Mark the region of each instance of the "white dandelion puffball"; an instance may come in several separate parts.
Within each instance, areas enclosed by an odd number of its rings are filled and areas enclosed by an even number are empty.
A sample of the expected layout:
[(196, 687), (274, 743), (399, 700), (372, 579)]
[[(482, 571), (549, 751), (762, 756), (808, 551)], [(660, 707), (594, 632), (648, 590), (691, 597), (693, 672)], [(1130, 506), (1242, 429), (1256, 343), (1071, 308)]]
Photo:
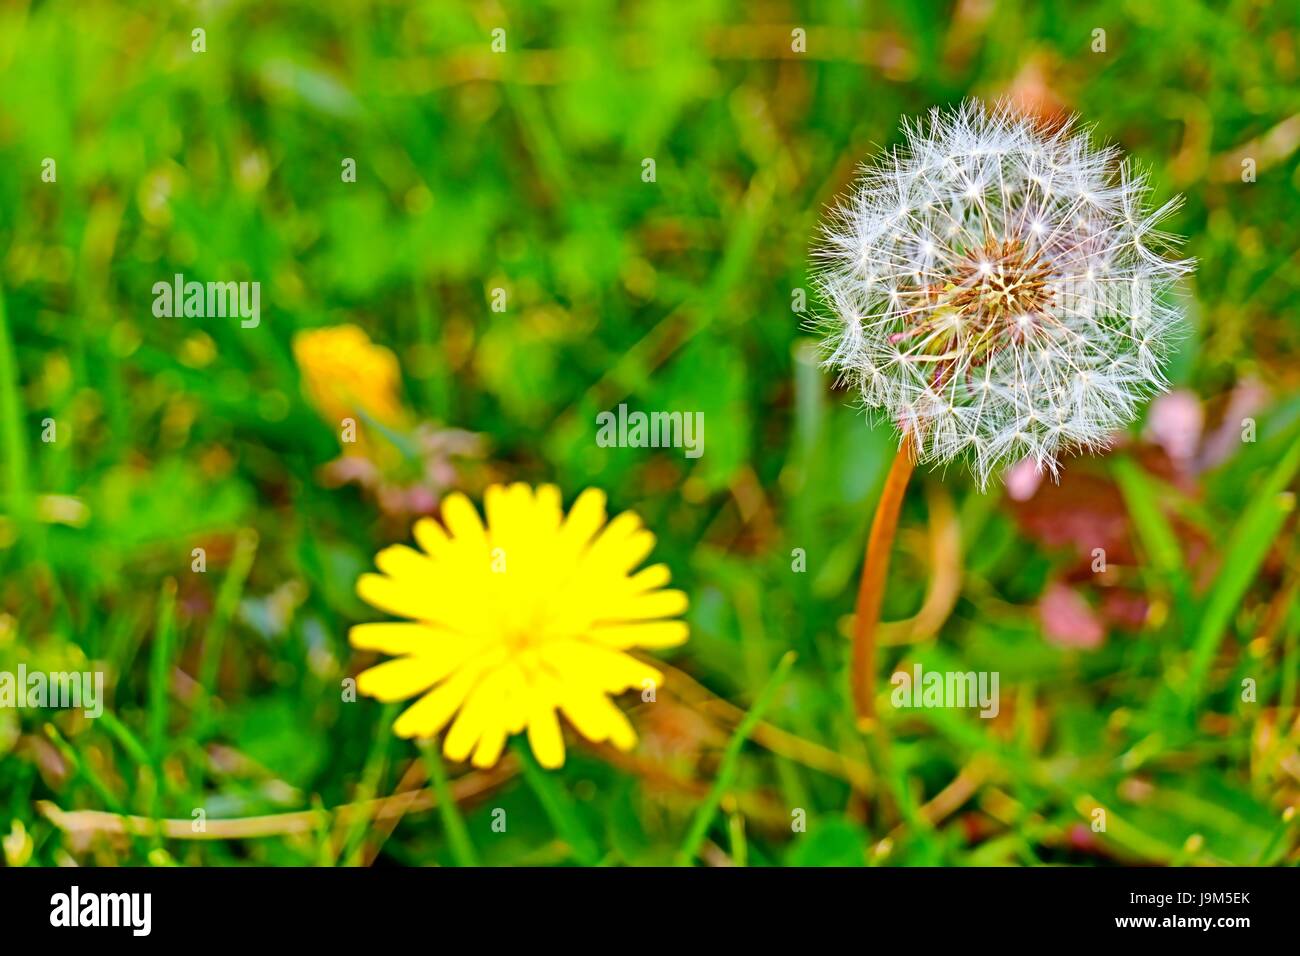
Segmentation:
[(1142, 401), (1167, 387), (1161, 367), (1183, 324), (1173, 282), (1192, 269), (1192, 261), (1164, 257), (1178, 240), (1156, 228), (1181, 200), (1149, 210), (1147, 178), (1111, 147), (1099, 148), (1072, 121), (1051, 128), (1004, 106), (968, 102), (953, 111), (932, 110), (927, 120), (903, 123), (906, 142), (866, 169), (853, 195), (830, 218), (819, 250), (818, 288), (836, 313), (827, 323), (827, 365), (860, 390), (865, 403), (887, 415), (911, 440), (919, 461), (966, 460), (982, 488), (994, 472), (1025, 458), (1056, 475), (1058, 453), (1104, 448), (1110, 435), (1133, 420)]

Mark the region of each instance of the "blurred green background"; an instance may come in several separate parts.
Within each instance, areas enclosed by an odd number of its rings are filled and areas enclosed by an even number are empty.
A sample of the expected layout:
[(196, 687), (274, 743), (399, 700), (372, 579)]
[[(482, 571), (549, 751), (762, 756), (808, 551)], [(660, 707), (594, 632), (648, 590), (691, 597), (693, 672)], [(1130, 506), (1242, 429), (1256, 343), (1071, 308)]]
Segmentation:
[[(1292, 493), (1299, 459), (1300, 13), (1277, 3), (719, 2), (22, 2), (0, 5), (0, 669), (103, 669), (111, 703), (100, 721), (59, 710), (0, 710), (0, 824), (7, 864), (670, 863), (686, 854), (708, 864), (1275, 864), (1300, 860), (1298, 545)], [(882, 729), (869, 740), (853, 729), (845, 637), (868, 520), (894, 445), (815, 364), (808, 251), (819, 219), (862, 162), (896, 141), (899, 118), (970, 96), (1011, 96), (1040, 114), (1075, 111), (1151, 168), (1156, 201), (1187, 195), (1172, 225), (1201, 264), (1188, 286), (1191, 330), (1171, 372), (1175, 389), (1104, 458), (1068, 462), (1062, 484), (978, 493), (964, 472), (921, 473), (908, 493), (887, 596), (879, 681), (910, 667), (1000, 672), (1002, 713), (882, 708)], [(569, 501), (592, 484), (644, 518), (691, 604), (691, 633), (655, 703), (625, 698), (642, 743), (626, 757), (574, 743), (562, 772), (529, 776), (513, 754), (487, 773), (452, 765), (441, 782), (375, 701), (343, 702), (339, 685), (367, 664), (345, 644), (349, 625), (379, 618), (353, 596), (355, 578), (450, 486), (477, 499), (490, 480), (555, 481)], [(291, 343), (297, 330), (352, 323), (399, 358), (403, 401), (432, 451), (430, 467), (385, 465), (341, 481), (337, 430), (305, 398)], [(705, 412), (705, 454), (597, 447), (595, 415), (622, 402), (632, 409)], [(262, 321), (154, 317), (151, 287), (173, 277), (261, 281)], [(787, 650), (799, 656), (733, 761), (725, 747)], [(454, 795), (460, 814), (435, 809), (437, 791)]]

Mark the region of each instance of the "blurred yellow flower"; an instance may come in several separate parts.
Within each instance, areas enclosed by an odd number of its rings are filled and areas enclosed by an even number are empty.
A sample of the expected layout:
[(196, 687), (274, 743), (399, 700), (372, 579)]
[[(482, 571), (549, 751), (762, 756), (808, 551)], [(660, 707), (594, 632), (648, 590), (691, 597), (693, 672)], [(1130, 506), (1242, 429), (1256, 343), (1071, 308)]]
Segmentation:
[(446, 757), (485, 768), (497, 763), (508, 736), (526, 730), (533, 753), (545, 768), (561, 767), (565, 752), (557, 710), (587, 739), (629, 750), (637, 741), (632, 725), (607, 695), (659, 686), (662, 673), (626, 653), (630, 648), (666, 648), (687, 640), (686, 622), (673, 619), (687, 608), (685, 593), (665, 588), (670, 576), (665, 564), (634, 570), (650, 553), (656, 539), (630, 511), (606, 523), (605, 494), (597, 489), (584, 490), (565, 517), (557, 487), (490, 486), (485, 493), (486, 528), (466, 496), (454, 492), (442, 501), (443, 526), (428, 517), (414, 524), (414, 536), (423, 552), (399, 544), (379, 552), (375, 562), (381, 573), (361, 575), (356, 589), (365, 602), (409, 621), (357, 625), (349, 633), (353, 647), (400, 656), (360, 673), (358, 690), (386, 702), (424, 695), (395, 721), (394, 732), (401, 737), (431, 738), (455, 718), (442, 745)]
[(301, 373), (304, 393), (325, 419), (336, 426), (349, 417), (357, 423), (358, 444), (364, 444), (365, 428), (364, 415), (390, 427), (402, 427), (409, 416), (400, 398), (400, 367), (396, 356), (391, 350), (373, 343), (364, 330), (353, 324), (337, 326), (301, 331), (294, 336), (293, 351)]

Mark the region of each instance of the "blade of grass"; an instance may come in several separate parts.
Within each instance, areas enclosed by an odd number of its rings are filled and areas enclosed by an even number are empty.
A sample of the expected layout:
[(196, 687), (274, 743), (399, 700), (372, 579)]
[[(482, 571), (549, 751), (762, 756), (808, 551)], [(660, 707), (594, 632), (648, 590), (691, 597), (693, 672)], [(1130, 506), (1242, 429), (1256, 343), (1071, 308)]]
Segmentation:
[(144, 745), (111, 711), (105, 711), (100, 718), (101, 724), (104, 728), (118, 743), (137, 767), (151, 767), (152, 761), (148, 750)]
[(520, 759), (525, 779), (534, 793), (559, 835), (569, 846), (575, 858), (583, 865), (594, 866), (599, 862), (599, 851), (598, 846), (578, 816), (576, 807), (571, 796), (557, 784), (555, 777), (538, 764), (525, 738), (517, 737), (510, 744)]
[(6, 498), (5, 503), (17, 526), (18, 532), (25, 537), (32, 532), (34, 524), (26, 455), (16, 359), (8, 323), (4, 296), (0, 293), (0, 447), (3, 451)]
[(1293, 808), (1289, 807), (1281, 816), (1280, 822), (1273, 830), (1268, 841), (1263, 847), (1254, 862), (1255, 866), (1270, 866), (1279, 862), (1286, 853), (1287, 838), (1297, 822), (1297, 817)]
[(311, 830), (316, 842), (314, 854), (315, 858), (315, 866), (328, 868), (334, 865), (332, 835), (331, 816), (325, 809), (324, 803), (319, 794), (313, 794), (311, 814), (314, 825)]
[(451, 789), (445, 765), (435, 742), (425, 741), (420, 746), (437, 799), (437, 806), (456, 865), (463, 867), (475, 867), (481, 865), (463, 818)]
[(1171, 589), (1179, 621), (1186, 622), (1192, 620), (1192, 604), (1190, 583), (1182, 558), (1182, 550), (1178, 539), (1162, 509), (1155, 485), (1151, 482), (1146, 472), (1130, 458), (1122, 456), (1113, 460), (1112, 471), (1119, 485), (1142, 544), (1158, 574)]
[(104, 780), (88, 762), (82, 760), (78, 753), (59, 732), (53, 723), (46, 723), (43, 728), (46, 736), (64, 760), (72, 769), (74, 774), (88, 784), (107, 808), (113, 813), (125, 813), (124, 806)]
[(729, 834), (732, 860), (737, 867), (748, 867), (748, 850), (745, 832), (745, 817), (741, 814), (736, 812), (729, 815)]
[(1080, 793), (1073, 801), (1075, 809), (1085, 821), (1092, 821), (1095, 809), (1102, 809), (1105, 821), (1105, 829), (1097, 833), (1095, 839), (1102, 843), (1111, 845), (1144, 863), (1168, 865), (1180, 856), (1180, 849), (1160, 838), (1153, 836), (1131, 823), (1114, 809), (1114, 805), (1106, 805), (1085, 793)]
[[(148, 702), (148, 738), (151, 767), (146, 776), (147, 786), (144, 791), (150, 815), (155, 821), (161, 819), (164, 772), (163, 765), (167, 740), (166, 734), (169, 712), (169, 682), (175, 614), (176, 580), (168, 577), (161, 588), (151, 651)], [(161, 838), (155, 835), (152, 841), (156, 847), (161, 845)]]
[[(760, 590), (753, 581), (738, 582), (733, 594), (734, 605), (742, 637), (742, 655), (746, 678), (751, 686), (760, 686), (763, 678), (764, 660), (769, 658), (767, 651), (767, 639), (763, 626), (760, 604)], [(790, 807), (809, 806), (809, 798), (797, 763), (777, 754), (776, 766), (783, 798)], [(812, 736), (812, 727), (800, 726), (800, 732)]]
[[(365, 802), (376, 798), (387, 765), (388, 751), (392, 738), (391, 725), (400, 704), (388, 702), (382, 709), (376, 728), (376, 732), (362, 772), (362, 776), (354, 798), (354, 802)], [(345, 866), (355, 866), (360, 863), (365, 835), (372, 821), (360, 816), (353, 820), (346, 831), (339, 856)]]
[(148, 733), (150, 752), (155, 769), (160, 769), (165, 745), (169, 706), (169, 670), (171, 662), (177, 586), (174, 578), (167, 578), (160, 591), (150, 664), (150, 675), (148, 721)]
[(423, 371), (422, 381), (426, 414), (439, 421), (445, 422), (454, 420), (451, 404), (453, 396), (452, 379), (445, 356), (446, 351), (437, 332), (427, 289), (419, 277), (415, 277), (412, 282), (418, 340), (425, 350), (423, 357), (426, 366)]
[(723, 758), (713, 785), (697, 812), (676, 857), (677, 866), (687, 866), (692, 864), (706, 835), (723, 797), (734, 783), (741, 749), (775, 696), (776, 692), (788, 674), (797, 656), (791, 650), (781, 658), (766, 685), (762, 688), (753, 705), (733, 734), (724, 751)]
[(1207, 675), (1230, 621), (1289, 514), (1294, 508), (1294, 494), (1283, 493), (1300, 467), (1300, 441), (1296, 441), (1273, 469), (1260, 489), (1254, 494), (1228, 540), (1221, 570), (1205, 602), (1192, 647), (1192, 660), (1182, 694), (1183, 712), (1189, 716), (1201, 699)]
[(217, 696), (217, 685), (222, 651), (229, 626), (240, 599), (257, 550), (258, 540), (256, 532), (246, 529), (238, 534), (231, 563), (219, 589), (213, 615), (205, 632), (199, 667), (199, 680), (204, 692), (199, 705), (198, 725), (203, 726), (209, 718), (212, 699)]
[(1279, 706), (1284, 720), (1289, 720), (1297, 705), (1300, 694), (1300, 604), (1292, 611), (1292, 622), (1287, 628), (1283, 643), (1284, 648), (1281, 667), (1282, 677), (1279, 699)]

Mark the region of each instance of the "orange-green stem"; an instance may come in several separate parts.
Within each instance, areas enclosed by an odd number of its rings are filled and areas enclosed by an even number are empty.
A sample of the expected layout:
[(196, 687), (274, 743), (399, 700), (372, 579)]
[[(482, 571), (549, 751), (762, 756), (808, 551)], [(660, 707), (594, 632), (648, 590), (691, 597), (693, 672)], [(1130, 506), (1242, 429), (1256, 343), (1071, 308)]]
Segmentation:
[(890, 556), (902, 503), (914, 466), (911, 436), (905, 436), (903, 443), (891, 466), (872, 521), (857, 597), (853, 630), (852, 677), (853, 698), (859, 723), (864, 729), (870, 728), (874, 718), (875, 660), (876, 632), (887, 580)]

